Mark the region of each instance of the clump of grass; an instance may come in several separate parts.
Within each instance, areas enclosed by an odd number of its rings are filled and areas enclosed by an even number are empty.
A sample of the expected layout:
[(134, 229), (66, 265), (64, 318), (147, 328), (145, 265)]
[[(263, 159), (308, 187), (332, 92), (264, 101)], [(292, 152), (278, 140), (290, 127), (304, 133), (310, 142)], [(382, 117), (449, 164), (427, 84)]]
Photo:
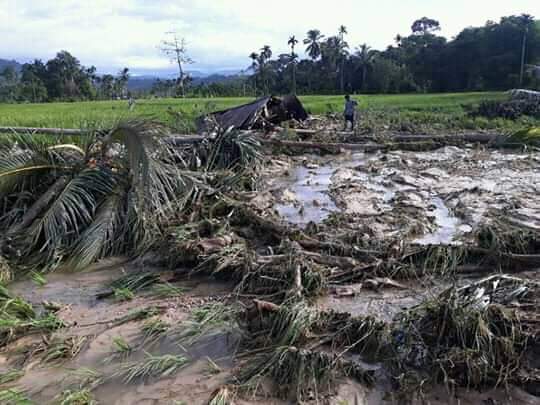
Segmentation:
[(126, 360), (132, 353), (134, 349), (123, 337), (116, 337), (112, 339), (112, 353), (105, 360), (106, 364), (107, 363), (111, 362), (117, 359)]
[(526, 281), (511, 277), (496, 275), (460, 289), (453, 287), (431, 300), (425, 302), (401, 315), (394, 327), (394, 337), (397, 342), (397, 349), (399, 360), (396, 366), (400, 373), (408, 373), (414, 370), (424, 370), (426, 380), (476, 388), (501, 385), (518, 380), (526, 365), (524, 353), (527, 349), (528, 333), (525, 328), (522, 317), (513, 309), (506, 306), (513, 302), (519, 302), (528, 307), (532, 301), (531, 294), (537, 294), (540, 288), (529, 286)]
[(145, 353), (145, 359), (139, 362), (128, 363), (121, 365), (119, 370), (113, 375), (116, 377), (120, 377), (126, 383), (130, 383), (135, 380), (140, 379), (145, 379), (151, 377), (158, 377), (162, 378), (170, 376), (182, 368), (188, 363), (188, 359), (186, 357), (179, 355), (173, 355), (169, 354), (160, 356), (153, 355), (149, 353)]
[(160, 279), (159, 274), (146, 272), (147, 273), (138, 273), (128, 274), (114, 281), (109, 284), (109, 288), (113, 291), (117, 289), (128, 289), (135, 293), (147, 288), (159, 282)]
[(9, 370), (5, 372), (0, 374), (0, 385), (15, 381), (16, 380), (20, 378), (24, 375), (24, 371), (23, 370), (13, 369), (14, 370)]
[(143, 336), (143, 340), (142, 344), (145, 345), (149, 344), (151, 345), (155, 343), (161, 339), (166, 333), (169, 330), (170, 326), (169, 324), (160, 319), (156, 318), (157, 319), (150, 319), (145, 322), (142, 327)]
[(214, 303), (202, 306), (193, 310), (190, 315), (190, 319), (180, 324), (171, 331), (177, 338), (180, 343), (190, 345), (194, 343), (202, 337), (210, 336), (218, 333), (228, 326), (230, 327), (231, 323), (235, 322), (234, 309), (221, 303)]
[(12, 268), (9, 263), (4, 257), (0, 255), (0, 285), (7, 284), (14, 280), (14, 273)]
[(32, 280), (36, 286), (41, 287), (42, 287), (47, 284), (47, 279), (41, 274), (35, 271), (30, 272), (30, 276)]
[(32, 405), (32, 403), (23, 391), (13, 388), (9, 389), (3, 390), (0, 391), (0, 403), (6, 405)]
[(135, 296), (133, 292), (133, 291), (128, 288), (117, 288), (115, 289), (114, 290), (114, 296), (115, 300), (121, 302), (128, 301), (132, 300)]
[(97, 405), (98, 403), (93, 397), (91, 391), (87, 389), (83, 389), (79, 390), (66, 390), (61, 393), (57, 401), (58, 405)]
[(208, 405), (234, 405), (234, 399), (236, 396), (236, 390), (228, 386), (223, 386), (212, 393), (211, 399), (209, 400)]
[(184, 288), (176, 286), (172, 284), (168, 283), (160, 283), (153, 286), (152, 290), (152, 294), (158, 298), (164, 299), (167, 298), (172, 298), (184, 295), (185, 290)]
[(64, 323), (54, 314), (47, 312), (38, 316), (35, 311), (32, 305), (20, 297), (13, 296), (4, 286), (0, 285), (0, 346), (7, 344), (10, 341), (26, 333), (30, 333), (46, 331), (53, 331), (64, 326)]
[(57, 339), (50, 342), (43, 358), (44, 363), (56, 363), (61, 362), (74, 357), (78, 355), (84, 346), (87, 340), (87, 338), (83, 336), (72, 336), (65, 339)]
[(71, 370), (67, 378), (69, 378), (80, 390), (85, 389), (91, 391), (101, 385), (105, 382), (105, 377), (99, 372), (90, 368), (82, 367), (82, 368)]
[(139, 309), (131, 311), (125, 315), (114, 320), (113, 323), (114, 326), (118, 326), (126, 323), (144, 320), (157, 315), (162, 311), (157, 307), (149, 307), (147, 308)]
[(274, 383), (279, 397), (292, 399), (296, 402), (301, 402), (306, 399), (314, 397), (319, 400), (319, 396), (331, 392), (339, 378), (350, 373), (356, 378), (361, 377), (365, 383), (373, 383), (371, 374), (360, 369), (358, 365), (353, 366), (348, 362), (342, 361), (335, 355), (327, 352), (305, 349), (300, 349), (294, 346), (278, 347), (268, 355), (261, 356), (254, 366), (245, 368), (239, 376), (240, 383), (239, 388), (248, 394), (255, 395), (259, 392), (265, 379), (271, 378)]

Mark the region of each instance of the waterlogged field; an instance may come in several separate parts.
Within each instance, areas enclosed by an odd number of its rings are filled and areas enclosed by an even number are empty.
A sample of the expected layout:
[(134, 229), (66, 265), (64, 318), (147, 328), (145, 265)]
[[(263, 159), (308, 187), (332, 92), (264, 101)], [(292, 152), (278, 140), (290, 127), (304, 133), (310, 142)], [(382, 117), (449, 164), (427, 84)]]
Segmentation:
[[(117, 120), (136, 117), (157, 120), (181, 131), (192, 132), (195, 128), (195, 118), (203, 113), (232, 107), (254, 100), (249, 98), (226, 98), (146, 99), (137, 100), (135, 107), (130, 111), (126, 100), (108, 101), (48, 103), (38, 104), (0, 104), (0, 126), (19, 126), (73, 128), (90, 125), (109, 125)], [(369, 129), (376, 129), (383, 124), (393, 129), (417, 132), (429, 125), (437, 129), (505, 129), (510, 130), (530, 124), (529, 119), (521, 119), (516, 122), (467, 117), (462, 105), (478, 104), (481, 100), (495, 100), (505, 98), (504, 92), (487, 92), (483, 93), (465, 93), (390, 95), (367, 95), (353, 96), (358, 101), (363, 125)], [(343, 96), (302, 96), (301, 99), (308, 111), (313, 114), (339, 113), (342, 109)]]

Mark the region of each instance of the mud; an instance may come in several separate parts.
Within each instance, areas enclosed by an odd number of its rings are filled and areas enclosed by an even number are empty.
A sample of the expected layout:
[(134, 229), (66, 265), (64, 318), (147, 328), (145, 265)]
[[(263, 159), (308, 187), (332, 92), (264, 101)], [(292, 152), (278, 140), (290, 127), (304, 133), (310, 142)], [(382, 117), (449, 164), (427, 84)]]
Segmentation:
[(511, 210), (512, 217), (533, 227), (540, 226), (540, 205), (537, 201), (540, 154), (508, 151), (490, 151), (469, 147), (446, 147), (430, 152), (397, 151), (386, 153), (366, 154), (353, 154), (331, 159), (313, 159), (296, 162), (290, 174), (271, 180), (272, 187), (282, 190), (275, 208), (287, 222), (305, 227), (308, 222), (322, 223), (329, 218), (331, 212), (342, 212), (353, 222), (369, 225), (375, 234), (386, 235), (397, 233), (403, 238), (418, 244), (460, 244), (468, 241), (479, 225), (489, 222), (494, 210)]
[[(121, 359), (106, 361), (113, 351), (113, 339), (120, 337), (134, 347), (140, 346), (142, 321), (127, 322), (116, 326), (114, 321), (136, 310), (158, 306), (163, 310), (156, 317), (172, 325), (177, 325), (188, 318), (190, 311), (207, 303), (225, 301), (232, 290), (227, 284), (193, 280), (186, 280), (175, 284), (187, 291), (179, 298), (158, 299), (146, 294), (139, 294), (131, 301), (119, 303), (111, 299), (97, 300), (94, 295), (102, 290), (107, 282), (117, 278), (127, 271), (141, 271), (126, 265), (108, 265), (104, 268), (82, 273), (56, 273), (49, 275), (47, 285), (38, 288), (26, 280), (12, 285), (12, 290), (36, 305), (43, 301), (54, 301), (62, 306), (57, 315), (69, 325), (52, 337), (85, 336), (86, 342), (81, 352), (74, 358), (57, 365), (44, 365), (38, 357), (29, 360), (23, 364), (24, 375), (17, 381), (8, 385), (23, 390), (34, 403), (54, 403), (63, 390), (76, 388), (78, 381), (76, 377), (77, 370), (91, 369), (103, 376), (106, 380), (93, 391), (94, 397), (101, 404), (173, 404), (175, 400), (182, 400), (190, 404), (206, 404), (212, 392), (222, 386), (230, 376), (240, 336), (228, 332), (218, 333), (202, 339), (192, 346), (184, 347), (168, 335), (156, 344), (143, 346), (134, 351), (126, 361), (137, 361), (143, 359), (145, 351), (156, 355), (167, 354), (185, 355), (189, 360), (189, 365), (170, 378), (152, 378), (126, 385), (113, 375), (121, 363)], [(41, 336), (20, 340), (5, 348), (0, 355), (0, 371), (6, 371), (21, 361), (18, 351), (27, 345), (40, 342)], [(210, 371), (210, 359), (218, 368)]]
[[(448, 147), (429, 152), (396, 152), (369, 154), (345, 154), (329, 157), (309, 156), (274, 159), (266, 172), (266, 188), (252, 200), (262, 210), (274, 210), (283, 221), (304, 229), (311, 223), (319, 224), (328, 232), (347, 232), (352, 229), (381, 240), (391, 238), (418, 244), (467, 244), (479, 227), (504, 213), (508, 219), (527, 227), (540, 229), (540, 203), (537, 198), (540, 185), (540, 153), (489, 151), (470, 147)], [(142, 270), (117, 259), (79, 273), (61, 272), (47, 275), (47, 283), (40, 288), (28, 280), (12, 283), (9, 290), (36, 305), (47, 301), (60, 305), (58, 315), (68, 326), (54, 336), (85, 336), (87, 341), (79, 355), (58, 365), (44, 365), (38, 356), (21, 361), (20, 349), (41, 343), (41, 336), (25, 337), (7, 346), (0, 354), (0, 373), (17, 366), (23, 369), (25, 376), (2, 387), (18, 387), (37, 403), (54, 403), (63, 390), (79, 386), (76, 370), (93, 369), (106, 379), (93, 390), (94, 398), (103, 404), (206, 404), (214, 391), (231, 381), (237, 364), (235, 359), (240, 339), (238, 332), (218, 331), (188, 347), (181, 345), (170, 335), (149, 346), (140, 346), (143, 321), (115, 322), (136, 310), (159, 306), (160, 312), (154, 317), (176, 326), (187, 320), (193, 310), (209, 303), (229, 301), (235, 286), (207, 279), (183, 279), (174, 283), (186, 292), (177, 298), (158, 299), (147, 293), (137, 294), (133, 300), (125, 302), (96, 298), (107, 283), (127, 273)], [(360, 284), (329, 286), (327, 295), (316, 300), (317, 309), (348, 312), (355, 316), (371, 316), (390, 323), (398, 313), (438, 294), (453, 283), (467, 283), (467, 278), (455, 280), (413, 279), (396, 285), (381, 283), (375, 288), (368, 280)], [(188, 365), (173, 375), (125, 384), (114, 375), (123, 360), (104, 361), (112, 354), (113, 340), (119, 336), (137, 348), (125, 361), (136, 361), (144, 358), (144, 353), (185, 355), (189, 360)], [(540, 400), (514, 386), (483, 392), (461, 389), (448, 393), (444, 387), (436, 387), (411, 403), (444, 404), (540, 404)], [(354, 381), (345, 380), (334, 396), (324, 401), (330, 404), (398, 404), (398, 398), (392, 396), (391, 382), (382, 375), (372, 390)], [(236, 399), (237, 404), (275, 404), (288, 403), (272, 399)], [(336, 229), (332, 222), (336, 215), (343, 215), (348, 223), (346, 229)], [(382, 374), (382, 365), (364, 363), (365, 367)], [(159, 269), (144, 268), (159, 273), (165, 281), (172, 275)]]

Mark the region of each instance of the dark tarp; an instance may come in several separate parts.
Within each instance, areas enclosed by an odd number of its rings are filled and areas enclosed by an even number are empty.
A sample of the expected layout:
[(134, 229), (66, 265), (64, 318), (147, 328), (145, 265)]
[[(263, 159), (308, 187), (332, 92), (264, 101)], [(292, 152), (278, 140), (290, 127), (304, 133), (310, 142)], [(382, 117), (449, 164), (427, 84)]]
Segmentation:
[(271, 96), (262, 97), (250, 103), (225, 110), (214, 112), (207, 116), (199, 117), (197, 123), (199, 130), (207, 130), (210, 125), (211, 128), (213, 120), (220, 128), (248, 129), (259, 129), (267, 127), (268, 124), (277, 125), (284, 121), (291, 119), (295, 119), (301, 121), (307, 119), (308, 115), (298, 98), (293, 94), (282, 99)]

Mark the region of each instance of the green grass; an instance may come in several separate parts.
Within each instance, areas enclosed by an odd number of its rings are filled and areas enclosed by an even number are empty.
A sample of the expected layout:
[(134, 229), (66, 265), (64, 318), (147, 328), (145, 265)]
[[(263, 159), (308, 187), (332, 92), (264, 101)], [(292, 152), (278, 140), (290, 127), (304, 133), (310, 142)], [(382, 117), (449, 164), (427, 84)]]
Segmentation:
[[(129, 112), (127, 101), (123, 100), (115, 101), (27, 104), (0, 104), (0, 126), (58, 127), (65, 128), (78, 128), (82, 126), (101, 124), (107, 125), (121, 118), (138, 117), (158, 120), (179, 129), (193, 130), (193, 124), (185, 128), (180, 125), (178, 117), (185, 117), (192, 123), (195, 117), (205, 112), (228, 108), (252, 101), (254, 98), (197, 98), (169, 99), (150, 99), (138, 100), (134, 110)], [(414, 115), (418, 113), (443, 114), (463, 114), (461, 104), (472, 104), (487, 99), (502, 99), (505, 93), (495, 92), (480, 93), (411, 94), (403, 95), (367, 95), (353, 96), (359, 102), (360, 110), (392, 111)], [(342, 112), (343, 96), (302, 96), (301, 99), (308, 111), (313, 114), (323, 114), (329, 112)]]

